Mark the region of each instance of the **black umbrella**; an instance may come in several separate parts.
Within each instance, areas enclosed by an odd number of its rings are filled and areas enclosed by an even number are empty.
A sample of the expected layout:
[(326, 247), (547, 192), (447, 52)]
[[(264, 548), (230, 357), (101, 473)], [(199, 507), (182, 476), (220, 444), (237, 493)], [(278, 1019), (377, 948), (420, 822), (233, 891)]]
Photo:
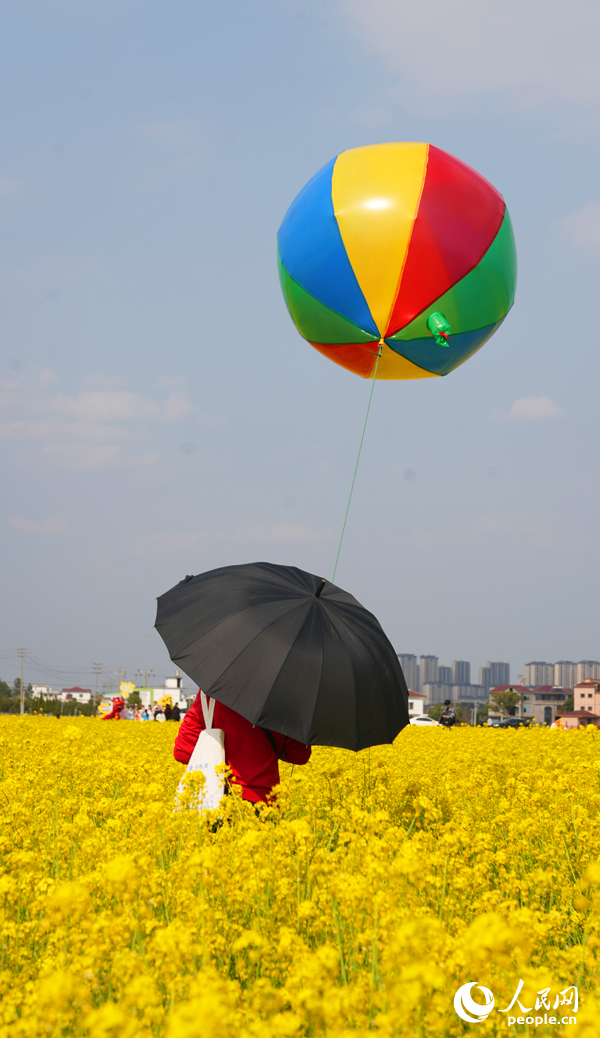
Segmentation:
[(336, 746), (356, 750), (391, 741), (408, 722), (407, 688), (396, 653), (375, 617), (357, 602), (355, 598), (332, 583), (294, 567), (257, 563), (219, 568), (193, 577), (188, 577), (158, 599), (156, 627), (165, 642), (172, 660), (210, 696), (241, 714), (252, 723), (292, 737), (303, 743)]

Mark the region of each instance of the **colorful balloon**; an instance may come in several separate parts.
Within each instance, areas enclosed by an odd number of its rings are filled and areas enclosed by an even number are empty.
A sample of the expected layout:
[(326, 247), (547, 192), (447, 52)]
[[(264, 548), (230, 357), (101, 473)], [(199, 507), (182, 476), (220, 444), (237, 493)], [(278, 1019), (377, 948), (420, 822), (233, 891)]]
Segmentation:
[(389, 143), (353, 149), (341, 153), (318, 172), (291, 203), (278, 232), (278, 261), (281, 284), (288, 310), (300, 334), (330, 359), (365, 378), (373, 376), (379, 351), (377, 379), (410, 379), (445, 375), (468, 359), (496, 330), (513, 304), (516, 285), (516, 253), (511, 221), (502, 196), (487, 180), (460, 160), (428, 143)]

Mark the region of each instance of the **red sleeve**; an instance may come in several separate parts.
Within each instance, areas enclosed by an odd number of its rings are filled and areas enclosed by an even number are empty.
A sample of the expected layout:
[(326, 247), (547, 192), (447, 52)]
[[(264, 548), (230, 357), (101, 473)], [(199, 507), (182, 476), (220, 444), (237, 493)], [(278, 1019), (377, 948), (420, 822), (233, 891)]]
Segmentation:
[(273, 732), (277, 748), (277, 755), (279, 759), (292, 764), (302, 765), (307, 763), (311, 755), (311, 747), (303, 744), (292, 738)]
[(200, 733), (205, 727), (199, 692), (192, 706), (186, 713), (184, 718), (179, 727), (174, 746), (174, 758), (182, 764), (188, 764)]

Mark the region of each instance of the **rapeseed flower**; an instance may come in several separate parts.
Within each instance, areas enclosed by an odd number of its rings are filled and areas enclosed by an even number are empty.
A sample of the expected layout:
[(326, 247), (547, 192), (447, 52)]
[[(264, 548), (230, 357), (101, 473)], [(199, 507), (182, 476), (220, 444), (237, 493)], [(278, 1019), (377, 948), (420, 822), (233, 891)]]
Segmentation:
[[(183, 769), (171, 757), (176, 725), (101, 724), (92, 718), (0, 717), (0, 1038), (231, 1038), (460, 1036), (470, 1029), (453, 1011), (454, 991), (470, 980), (493, 990), (498, 1008), (507, 1007), (521, 978), (523, 1005), (532, 1005), (539, 992), (579, 986), (578, 1024), (535, 1027), (535, 1034), (597, 1036), (600, 929), (600, 734), (594, 729), (559, 734), (548, 730), (406, 729), (393, 745), (359, 753), (318, 747), (306, 768), (283, 766), (277, 806), (256, 810), (234, 794), (223, 800), (220, 825), (192, 808), (201, 785), (196, 777), (176, 796)], [(494, 1013), (476, 1026), (482, 1035), (520, 1033), (528, 1028), (507, 1024), (507, 1015)]]

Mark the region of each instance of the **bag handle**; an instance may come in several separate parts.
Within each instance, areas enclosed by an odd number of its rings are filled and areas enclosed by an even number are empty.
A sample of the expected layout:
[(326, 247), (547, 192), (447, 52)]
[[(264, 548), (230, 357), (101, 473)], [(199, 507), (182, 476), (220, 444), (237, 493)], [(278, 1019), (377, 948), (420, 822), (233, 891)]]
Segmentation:
[(215, 706), (215, 700), (210, 699), (201, 691), (201, 703), (206, 731), (212, 729), (212, 725)]

